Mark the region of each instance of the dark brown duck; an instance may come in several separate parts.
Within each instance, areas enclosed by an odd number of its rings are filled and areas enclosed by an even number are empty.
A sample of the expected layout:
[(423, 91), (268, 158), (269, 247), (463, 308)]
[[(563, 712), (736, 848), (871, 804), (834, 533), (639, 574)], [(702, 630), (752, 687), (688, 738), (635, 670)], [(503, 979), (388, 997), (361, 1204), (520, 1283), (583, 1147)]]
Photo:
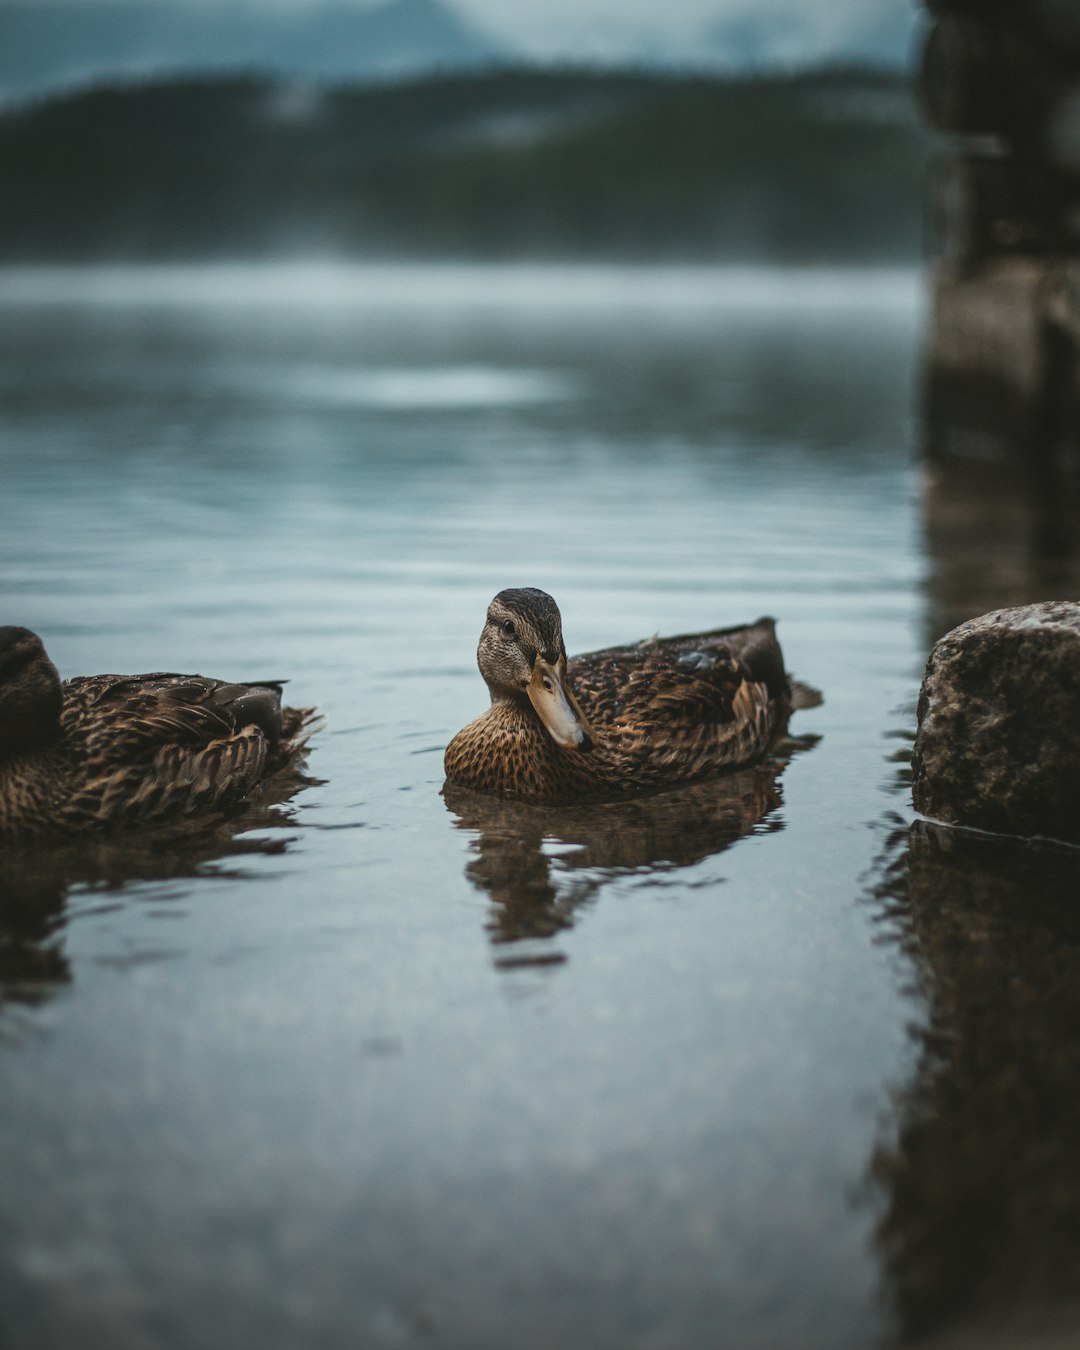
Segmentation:
[(792, 695), (772, 620), (684, 636), (651, 639), (567, 659), (559, 609), (547, 593), (530, 587), (501, 591), (490, 603), (477, 652), (478, 665), (491, 693), (491, 707), (452, 739), (445, 753), (446, 778), (453, 784), (544, 803), (610, 800), (655, 792), (718, 775), (760, 759), (786, 724)]
[(282, 707), (278, 684), (231, 684), (202, 676), (166, 673), (88, 676), (62, 682), (37, 635), (22, 627), (0, 627), (0, 841), (84, 832), (164, 826), (217, 812), (243, 799), (266, 777), (297, 762), (316, 721), (313, 710)]

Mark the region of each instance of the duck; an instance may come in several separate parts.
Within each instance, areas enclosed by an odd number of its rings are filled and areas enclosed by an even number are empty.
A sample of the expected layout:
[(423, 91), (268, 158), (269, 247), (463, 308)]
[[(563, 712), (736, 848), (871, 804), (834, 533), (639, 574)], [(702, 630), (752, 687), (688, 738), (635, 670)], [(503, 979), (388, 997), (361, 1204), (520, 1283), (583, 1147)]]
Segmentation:
[(296, 765), (317, 722), (315, 709), (283, 707), (281, 681), (238, 684), (202, 676), (162, 672), (133, 675), (102, 674), (62, 680), (38, 635), (26, 627), (0, 626), (0, 842), (168, 826), (213, 818), (243, 800), (269, 776)]
[(787, 724), (793, 693), (772, 618), (764, 617), (753, 623), (667, 638), (657, 637), (567, 658), (560, 611), (553, 597), (540, 589), (524, 587), (501, 590), (489, 604), (477, 650), (477, 662), (490, 694), (490, 707), (451, 739), (443, 756), (447, 784), (520, 800), (557, 805), (617, 800), (656, 793), (718, 776), (761, 760)]

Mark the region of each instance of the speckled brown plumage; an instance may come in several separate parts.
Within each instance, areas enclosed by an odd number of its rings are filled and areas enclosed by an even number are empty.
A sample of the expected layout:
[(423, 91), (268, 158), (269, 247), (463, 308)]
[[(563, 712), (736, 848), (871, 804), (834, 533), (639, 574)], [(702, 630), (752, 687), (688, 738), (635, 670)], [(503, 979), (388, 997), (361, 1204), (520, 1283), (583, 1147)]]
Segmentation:
[(277, 684), (239, 685), (200, 676), (163, 673), (80, 677), (62, 683), (37, 636), (24, 628), (0, 628), (0, 840), (161, 826), (216, 812), (243, 799), (264, 777), (297, 761), (314, 726), (314, 710), (282, 708)]
[[(501, 592), (491, 603), (478, 651), (478, 663), (493, 697), (491, 707), (452, 739), (444, 757), (449, 782), (521, 799), (552, 803), (609, 800), (655, 792), (710, 777), (759, 759), (786, 721), (790, 706), (790, 690), (772, 620), (587, 653), (567, 662), (558, 608), (544, 592), (517, 589)], [(555, 726), (566, 742), (558, 745), (534, 705), (539, 676), (564, 689), (567, 703)], [(578, 745), (573, 744), (573, 721), (580, 727)]]

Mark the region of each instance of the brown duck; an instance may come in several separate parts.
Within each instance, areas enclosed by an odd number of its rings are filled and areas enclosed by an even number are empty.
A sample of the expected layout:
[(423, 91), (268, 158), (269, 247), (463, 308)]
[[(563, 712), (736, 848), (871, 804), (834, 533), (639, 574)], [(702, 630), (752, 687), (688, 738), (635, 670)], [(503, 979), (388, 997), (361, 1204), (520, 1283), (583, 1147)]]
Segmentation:
[(0, 841), (84, 832), (170, 825), (220, 811), (246, 797), (266, 776), (296, 763), (316, 722), (312, 709), (282, 708), (279, 684), (232, 684), (200, 676), (165, 673), (88, 676), (62, 682), (37, 635), (22, 627), (0, 627)]
[(715, 776), (759, 759), (785, 725), (793, 697), (771, 618), (753, 624), (615, 647), (567, 659), (559, 609), (549, 594), (531, 587), (501, 591), (490, 603), (477, 651), (478, 665), (491, 693), (491, 707), (451, 739), (444, 758), (449, 783), (537, 802), (562, 803), (609, 800), (647, 794)]

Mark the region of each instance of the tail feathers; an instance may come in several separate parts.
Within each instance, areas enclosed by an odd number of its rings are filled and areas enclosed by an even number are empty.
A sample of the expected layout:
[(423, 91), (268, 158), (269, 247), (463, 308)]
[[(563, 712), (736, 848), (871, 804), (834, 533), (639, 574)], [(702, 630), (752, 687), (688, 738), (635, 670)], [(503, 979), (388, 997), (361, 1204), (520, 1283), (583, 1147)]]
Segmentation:
[(754, 681), (765, 684), (771, 699), (789, 700), (791, 710), (806, 710), (820, 706), (824, 701), (822, 693), (814, 687), (794, 679), (787, 674), (781, 648), (775, 634), (775, 620), (764, 616), (753, 623), (737, 628), (717, 631), (709, 636), (728, 649), (744, 663)]
[(824, 697), (821, 691), (812, 686), (796, 680), (791, 680), (791, 704), (793, 711), (806, 710), (818, 707), (824, 703)]
[(281, 710), (282, 722), (280, 739), (273, 748), (270, 766), (273, 770), (290, 764), (302, 756), (312, 735), (322, 728), (325, 720), (316, 707), (297, 708), (284, 706)]
[(264, 734), (272, 746), (281, 739), (283, 732), (283, 714), (280, 691), (272, 687), (237, 685), (225, 685), (215, 690), (214, 703), (228, 712), (237, 728), (255, 724)]
[(265, 681), (257, 684), (224, 686), (215, 691), (215, 702), (225, 706), (237, 729), (253, 724), (263, 732), (269, 747), (268, 769), (274, 770), (292, 762), (304, 750), (309, 739), (324, 723), (316, 708), (283, 706), (281, 702), (283, 681)]
[(774, 620), (763, 617), (753, 624), (717, 635), (734, 655), (742, 661), (754, 681), (766, 685), (770, 699), (783, 700), (790, 698), (790, 688), (781, 649), (776, 637)]

